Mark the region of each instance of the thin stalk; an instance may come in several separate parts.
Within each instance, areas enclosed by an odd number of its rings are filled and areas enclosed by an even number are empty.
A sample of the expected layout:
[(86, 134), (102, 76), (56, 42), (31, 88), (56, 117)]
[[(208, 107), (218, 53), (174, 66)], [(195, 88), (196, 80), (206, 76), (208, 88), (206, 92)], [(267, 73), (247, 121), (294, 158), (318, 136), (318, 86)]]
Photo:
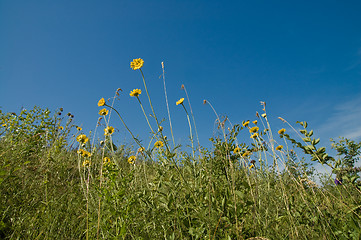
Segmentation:
[(205, 103), (209, 103), (208, 104), (212, 109), (215, 114), (220, 125), (221, 126), (224, 138), (225, 142), (226, 140), (226, 136), (224, 128), (221, 124), (222, 124), (219, 117), (217, 113), (210, 102), (208, 100), (204, 100)]
[[(115, 111), (120, 119), (127, 130), (131, 135), (134, 140), (139, 146), (139, 147), (143, 147), (142, 146), (138, 139), (136, 138), (135, 137), (124, 121), (119, 112), (114, 108), (106, 104), (103, 104), (106, 106), (110, 108)], [(150, 155), (148, 154), (146, 155), (148, 155), (150, 159), (152, 159)]]
[[(189, 117), (189, 115), (183, 103), (180, 104), (183, 106), (183, 107), (186, 113), (189, 126), (190, 131), (190, 135), (192, 148), (192, 154), (193, 158), (194, 159), (194, 151), (195, 153), (193, 143), (192, 129)], [(195, 161), (193, 160), (193, 162)]]
[(149, 120), (146, 114), (142, 104), (138, 96), (136, 96), (137, 99), (141, 107), (143, 113), (145, 117), (149, 127), (150, 127), (150, 128), (153, 134), (154, 132), (154, 131), (150, 124)]
[(162, 73), (163, 78), (164, 90), (166, 102), (167, 110), (168, 114), (169, 122), (171, 133), (173, 145), (173, 147), (175, 147), (175, 143), (172, 127), (171, 117), (169, 107), (166, 88), (165, 77), (164, 64), (162, 61), (161, 66), (162, 64), (163, 75)]
[(194, 116), (191, 105), (189, 97), (186, 89), (184, 85), (182, 85), (182, 87), (184, 90), (186, 94), (187, 99), (190, 109), (190, 111), (192, 118), (195, 130), (196, 137), (197, 139), (198, 148), (200, 155), (201, 153), (200, 144), (197, 130), (196, 125), (195, 119)]
[[(144, 74), (143, 73), (141, 69), (139, 69), (141, 73), (142, 77), (142, 78), (144, 85), (148, 98), (153, 114), (154, 117), (156, 121), (158, 129), (160, 126), (160, 125), (156, 116), (151, 100), (147, 87), (145, 80)], [(173, 162), (175, 166), (175, 167), (180, 174), (183, 180), (187, 183), (175, 160), (174, 157), (171, 157), (171, 159)], [(168, 152), (170, 153), (170, 151), (169, 147), (167, 143), (167, 141), (163, 141), (167, 151)], [(164, 137), (162, 132), (161, 130), (160, 134), (163, 140), (164, 140)], [(127, 128), (129, 132), (131, 131)], [(120, 117), (119, 113), (118, 114)], [(134, 136), (133, 138), (135, 139)]]

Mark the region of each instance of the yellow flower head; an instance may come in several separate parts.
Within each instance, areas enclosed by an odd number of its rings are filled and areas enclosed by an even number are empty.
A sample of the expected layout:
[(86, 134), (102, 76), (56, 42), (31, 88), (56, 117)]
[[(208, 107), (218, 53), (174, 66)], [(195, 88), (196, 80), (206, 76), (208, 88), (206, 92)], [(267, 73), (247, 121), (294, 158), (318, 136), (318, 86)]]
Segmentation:
[(139, 149), (136, 151), (141, 153), (145, 151), (145, 148), (143, 147), (139, 147), (141, 148), (137, 148)]
[(3, 126), (1, 127), (6, 127), (8, 125), (5, 123), (1, 125)]
[(139, 89), (133, 89), (135, 90), (131, 91), (129, 95), (132, 97), (136, 97), (140, 95), (141, 94), (141, 90)]
[(76, 140), (80, 143), (85, 144), (89, 140), (86, 135), (82, 134), (82, 135), (77, 136)]
[(249, 120), (245, 122), (242, 124), (245, 128), (246, 127), (249, 125), (250, 121)]
[(249, 170), (253, 168), (254, 168), (254, 164), (252, 164), (249, 168)]
[(283, 128), (279, 130), (278, 133), (279, 134), (281, 135), (285, 133), (286, 130)]
[(284, 146), (280, 145), (276, 147), (277, 148), (275, 149), (280, 151), (284, 148), (282, 147)]
[(133, 60), (130, 65), (133, 70), (135, 70), (139, 69), (143, 66), (144, 62), (144, 60), (140, 58), (136, 59), (133, 59)]
[(64, 129), (63, 126), (59, 126), (58, 128), (59, 130), (63, 130)]
[(108, 136), (106, 135), (112, 135), (114, 132), (114, 128), (110, 126), (104, 129), (104, 135)]
[(87, 152), (89, 151), (83, 150), (82, 152), (82, 156), (85, 157), (91, 157), (91, 153)]
[(176, 103), (176, 105), (183, 104), (184, 98), (180, 98)]
[(161, 141), (157, 141), (156, 143), (155, 141), (154, 147), (158, 148), (163, 147), (163, 142)]
[(257, 120), (256, 120), (252, 122), (254, 123), (253, 124), (257, 125)]
[(253, 139), (258, 137), (258, 133), (255, 133), (251, 135), (250, 138), (254, 138)]
[(82, 149), (80, 149), (76, 152), (80, 155), (83, 155), (84, 150)]
[(263, 113), (261, 116), (264, 118), (268, 117), (267, 116), (266, 113)]
[(130, 164), (134, 164), (136, 159), (136, 156), (130, 156), (128, 159), (128, 163)]
[(242, 154), (243, 157), (247, 157), (251, 155), (251, 152), (249, 151), (247, 151)]
[(91, 162), (88, 160), (84, 160), (82, 164), (84, 166), (82, 167), (87, 167), (91, 165)]
[(238, 147), (237, 147), (233, 150), (234, 154), (235, 154), (239, 153), (241, 149)]
[(163, 131), (163, 127), (161, 126), (159, 126), (158, 130), (159, 132)]
[(98, 102), (98, 106), (104, 106), (105, 105), (105, 101), (104, 98), (101, 98)]
[(79, 132), (80, 130), (81, 132), (82, 128), (78, 126), (76, 127)]
[(249, 129), (250, 133), (254, 133), (258, 132), (259, 128), (260, 127), (254, 126), (256, 127), (253, 127)]
[(105, 116), (110, 112), (108, 110), (104, 108), (105, 109), (101, 109), (99, 112), (99, 115)]
[(110, 159), (109, 157), (104, 157), (103, 160), (103, 164), (105, 165), (109, 164), (111, 160)]

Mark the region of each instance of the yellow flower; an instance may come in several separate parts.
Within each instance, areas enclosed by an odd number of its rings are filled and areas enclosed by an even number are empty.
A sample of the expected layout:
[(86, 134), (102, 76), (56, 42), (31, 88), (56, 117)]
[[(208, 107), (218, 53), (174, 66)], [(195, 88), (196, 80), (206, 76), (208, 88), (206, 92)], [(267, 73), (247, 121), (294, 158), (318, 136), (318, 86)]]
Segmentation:
[(267, 116), (266, 113), (263, 113), (261, 116), (264, 118), (268, 117)]
[(101, 98), (98, 102), (98, 106), (104, 106), (105, 105), (105, 101), (104, 98)]
[(254, 164), (252, 164), (249, 168), (249, 170), (253, 168), (254, 168)]
[(90, 164), (92, 163), (88, 160), (84, 160), (82, 164), (84, 168), (85, 167), (92, 165)]
[(137, 151), (141, 153), (145, 151), (145, 148), (144, 147), (140, 147), (140, 149), (139, 147)]
[(128, 163), (130, 164), (134, 164), (136, 159), (136, 156), (130, 156), (128, 159)]
[(284, 148), (282, 147), (284, 146), (280, 145), (276, 147), (277, 148), (275, 149), (280, 151)]
[(279, 130), (278, 133), (279, 134), (281, 135), (285, 133), (286, 130), (283, 128)]
[(114, 132), (114, 128), (110, 126), (104, 129), (104, 135), (108, 136), (106, 135), (112, 135)]
[(239, 153), (241, 149), (238, 147), (237, 147), (233, 150), (234, 154), (235, 154)]
[(159, 126), (158, 130), (159, 132), (163, 131), (163, 127), (161, 126)]
[(105, 165), (109, 164), (111, 160), (110, 159), (109, 157), (104, 157), (103, 160), (103, 164)]
[(109, 111), (108, 110), (104, 108), (105, 109), (101, 109), (99, 112), (99, 115), (106, 116), (107, 115)]
[(242, 124), (245, 128), (246, 127), (249, 125), (250, 121), (249, 120), (245, 122)]
[(154, 147), (161, 148), (159, 147), (163, 147), (163, 142), (161, 141), (157, 141), (156, 143), (155, 141)]
[(84, 150), (82, 149), (80, 149), (76, 152), (80, 155), (83, 155)]
[(257, 120), (256, 120), (252, 122), (254, 123), (253, 124), (257, 125)]
[(59, 130), (63, 130), (64, 129), (63, 126), (59, 126), (58, 128)]
[(78, 126), (76, 127), (79, 132), (80, 130), (81, 132), (82, 128)]
[(89, 140), (86, 135), (82, 134), (82, 135), (77, 136), (76, 140), (80, 143), (83, 143), (84, 144)]
[(3, 126), (1, 127), (6, 127), (8, 125), (5, 123), (1, 125)]
[(250, 133), (255, 133), (260, 129), (256, 126), (251, 128), (250, 128), (249, 132), (250, 130)]
[(183, 104), (184, 98), (180, 98), (176, 103), (176, 105)]
[(133, 60), (130, 65), (133, 70), (135, 70), (139, 69), (143, 66), (144, 62), (144, 60), (140, 58), (136, 59), (133, 59)]
[(251, 135), (250, 138), (257, 138), (258, 137), (258, 133), (255, 133)]
[(82, 156), (85, 157), (91, 157), (91, 153), (90, 153), (87, 151), (83, 150), (82, 152)]
[(129, 95), (132, 97), (136, 97), (140, 95), (141, 94), (141, 90), (139, 89), (133, 89), (135, 90), (131, 91)]
[(241, 155), (244, 157), (247, 157), (251, 155), (251, 152), (249, 151), (247, 151)]

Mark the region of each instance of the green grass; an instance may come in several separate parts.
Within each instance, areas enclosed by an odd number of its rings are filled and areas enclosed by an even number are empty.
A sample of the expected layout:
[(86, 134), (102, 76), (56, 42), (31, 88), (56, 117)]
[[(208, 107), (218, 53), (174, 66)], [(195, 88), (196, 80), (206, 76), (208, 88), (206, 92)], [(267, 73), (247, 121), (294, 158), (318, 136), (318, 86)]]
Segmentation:
[[(117, 146), (113, 143), (111, 131), (100, 143), (96, 143), (94, 136), (87, 136), (81, 139), (76, 137), (84, 133), (73, 125), (72, 115), (64, 116), (61, 109), (52, 116), (50, 111), (36, 107), (30, 111), (23, 110), (20, 114), (0, 113), (0, 239), (361, 239), (361, 199), (360, 184), (357, 173), (361, 170), (353, 165), (360, 155), (361, 144), (347, 139), (334, 140), (331, 145), (339, 155), (337, 159), (328, 155), (325, 148), (318, 147), (320, 140), (313, 138), (313, 131), (308, 131), (306, 122), (299, 122), (300, 131), (289, 125), (284, 133), (273, 132), (267, 118), (265, 105), (256, 123), (242, 123), (232, 126), (227, 119), (221, 120), (216, 113), (219, 133), (212, 139), (212, 149), (206, 149), (199, 146), (194, 117), (190, 107), (182, 102), (189, 125), (191, 151), (185, 151), (179, 146), (174, 146), (173, 135), (168, 140), (163, 134), (166, 124), (158, 121), (156, 114), (152, 111), (154, 118), (147, 119), (149, 128), (143, 131), (151, 131), (150, 141), (144, 145), (138, 140)], [(329, 176), (317, 176), (308, 160), (329, 165), (338, 179), (343, 179), (342, 184), (336, 185)], [(105, 102), (102, 107), (114, 112), (113, 117), (123, 117), (113, 106), (113, 102)], [(147, 100), (139, 94), (140, 113), (147, 117), (143, 106)], [(100, 131), (110, 126), (110, 115), (104, 115), (105, 124), (98, 127)], [(142, 77), (150, 106), (151, 100), (147, 90), (143, 72)], [(131, 156), (135, 157), (134, 163), (127, 162)], [(251, 139), (252, 130), (259, 134)], [(155, 142), (160, 142), (162, 146), (154, 147)], [(124, 121), (124, 127), (133, 135), (130, 130)], [(171, 122), (171, 115), (168, 111), (168, 122)], [(84, 151), (90, 152), (91, 156), (85, 156)], [(107, 156), (111, 162), (102, 161)], [(280, 144), (284, 148), (275, 150)], [(314, 182), (320, 177), (320, 183)], [(173, 133), (171, 124), (169, 131)]]

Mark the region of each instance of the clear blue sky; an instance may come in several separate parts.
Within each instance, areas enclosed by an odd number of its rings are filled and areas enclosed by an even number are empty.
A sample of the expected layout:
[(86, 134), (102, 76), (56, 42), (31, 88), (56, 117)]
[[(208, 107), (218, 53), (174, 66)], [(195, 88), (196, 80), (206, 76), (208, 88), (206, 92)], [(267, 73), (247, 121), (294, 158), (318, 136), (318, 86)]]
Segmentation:
[[(144, 90), (139, 71), (134, 71), (129, 67), (133, 58), (143, 58), (145, 62), (143, 69), (158, 117), (167, 118), (163, 88), (161, 63), (165, 62), (167, 88), (176, 141), (187, 145), (188, 125), (184, 111), (174, 103), (186, 94), (180, 88), (182, 84), (186, 86), (192, 105), (202, 146), (208, 146), (214, 130), (215, 117), (209, 106), (202, 104), (203, 99), (209, 100), (220, 115), (227, 115), (234, 125), (248, 119), (255, 120), (255, 111), (261, 111), (260, 101), (266, 101), (269, 119), (275, 131), (284, 126), (277, 118), (281, 116), (293, 124), (298, 120), (307, 121), (326, 146), (330, 137), (344, 136), (361, 141), (361, 1), (355, 1), (202, 1), (124, 1), (120, 0), (94, 1), (54, 1), (0, 0), (0, 106), (3, 111), (19, 112), (22, 107), (31, 108), (35, 105), (54, 110), (61, 107), (75, 115), (75, 122), (87, 132), (93, 129), (97, 121), (99, 108), (97, 104), (99, 99), (112, 97), (117, 88), (124, 89), (116, 106), (134, 133), (142, 135), (149, 130), (136, 99), (129, 97), (129, 92), (136, 87)], [(119, 120), (114, 115), (111, 124), (119, 130), (115, 135), (121, 139), (129, 139)], [(141, 94), (142, 100), (146, 104), (146, 94)], [(169, 128), (165, 127), (165, 132), (169, 136)]]

